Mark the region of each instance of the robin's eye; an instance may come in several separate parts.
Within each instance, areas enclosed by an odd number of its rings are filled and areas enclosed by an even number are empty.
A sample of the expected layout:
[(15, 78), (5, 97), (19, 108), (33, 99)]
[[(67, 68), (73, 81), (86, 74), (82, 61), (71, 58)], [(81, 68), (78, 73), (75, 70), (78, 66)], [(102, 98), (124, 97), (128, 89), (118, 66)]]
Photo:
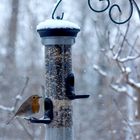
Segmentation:
[(35, 99), (35, 96), (32, 98)]

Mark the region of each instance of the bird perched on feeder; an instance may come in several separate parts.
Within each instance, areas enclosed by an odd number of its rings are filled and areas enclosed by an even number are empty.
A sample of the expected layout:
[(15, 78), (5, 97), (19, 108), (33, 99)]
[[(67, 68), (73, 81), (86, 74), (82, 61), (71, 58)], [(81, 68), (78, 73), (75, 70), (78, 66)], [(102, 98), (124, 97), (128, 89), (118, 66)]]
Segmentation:
[(31, 116), (34, 114), (39, 112), (40, 108), (40, 106), (39, 99), (43, 97), (37, 95), (33, 95), (31, 96), (24, 102), (23, 103), (19, 108), (12, 118), (6, 123), (9, 124), (14, 118), (18, 116), (19, 117), (23, 117), (23, 118)]

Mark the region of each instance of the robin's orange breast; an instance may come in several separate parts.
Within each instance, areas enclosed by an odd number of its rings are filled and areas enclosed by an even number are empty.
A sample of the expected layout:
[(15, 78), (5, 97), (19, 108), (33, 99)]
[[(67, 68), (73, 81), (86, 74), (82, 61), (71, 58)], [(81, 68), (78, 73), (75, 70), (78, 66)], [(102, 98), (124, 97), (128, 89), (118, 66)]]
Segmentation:
[(40, 108), (39, 102), (38, 101), (34, 101), (32, 104), (32, 112), (34, 113), (38, 113)]

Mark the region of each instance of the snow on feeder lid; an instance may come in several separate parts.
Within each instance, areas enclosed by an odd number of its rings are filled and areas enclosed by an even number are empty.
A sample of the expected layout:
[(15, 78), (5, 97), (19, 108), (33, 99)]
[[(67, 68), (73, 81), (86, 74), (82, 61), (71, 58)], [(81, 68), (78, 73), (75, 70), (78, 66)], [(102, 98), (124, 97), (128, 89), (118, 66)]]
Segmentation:
[(64, 20), (58, 20), (53, 19), (51, 20), (47, 20), (38, 24), (37, 27), (37, 31), (39, 32), (40, 36), (40, 37), (44, 37), (59, 36), (69, 36), (76, 37), (78, 32), (80, 31), (80, 27), (77, 25), (71, 22)]
[(80, 27), (73, 23), (65, 20), (51, 19), (53, 20), (47, 20), (43, 22), (40, 23), (37, 27), (37, 31), (39, 34), (42, 40), (42, 44), (45, 45), (55, 45), (57, 44), (62, 45), (60, 44), (67, 45), (71, 45), (75, 43), (75, 37), (76, 37), (78, 32), (80, 31)]

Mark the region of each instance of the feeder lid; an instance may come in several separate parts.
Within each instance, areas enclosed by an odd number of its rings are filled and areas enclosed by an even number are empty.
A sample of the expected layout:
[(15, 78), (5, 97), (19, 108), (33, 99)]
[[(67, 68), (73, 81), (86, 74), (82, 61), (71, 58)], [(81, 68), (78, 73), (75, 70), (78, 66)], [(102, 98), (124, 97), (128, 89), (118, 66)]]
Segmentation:
[(37, 27), (37, 31), (39, 32), (40, 36), (40, 37), (55, 36), (71, 36), (76, 37), (78, 32), (80, 31), (80, 27), (73, 23), (65, 20), (61, 20), (55, 19), (57, 20), (51, 19), (53, 20), (47, 20), (38, 24)]

